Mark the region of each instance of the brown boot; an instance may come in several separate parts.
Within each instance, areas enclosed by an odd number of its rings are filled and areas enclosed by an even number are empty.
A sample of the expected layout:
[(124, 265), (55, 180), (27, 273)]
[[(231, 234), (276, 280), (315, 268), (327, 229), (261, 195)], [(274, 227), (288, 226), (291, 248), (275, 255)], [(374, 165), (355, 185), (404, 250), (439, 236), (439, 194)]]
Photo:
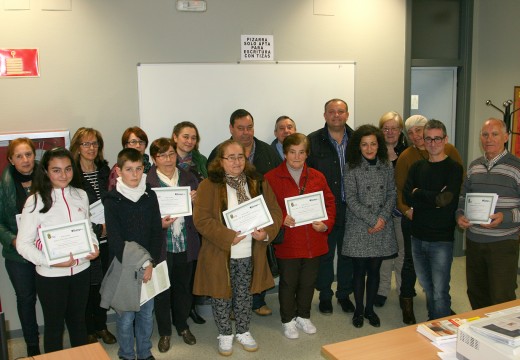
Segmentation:
[(416, 323), (416, 321), (413, 309), (413, 298), (406, 298), (400, 297), (400, 306), (402, 310), (403, 318), (403, 322), (408, 325), (411, 325)]

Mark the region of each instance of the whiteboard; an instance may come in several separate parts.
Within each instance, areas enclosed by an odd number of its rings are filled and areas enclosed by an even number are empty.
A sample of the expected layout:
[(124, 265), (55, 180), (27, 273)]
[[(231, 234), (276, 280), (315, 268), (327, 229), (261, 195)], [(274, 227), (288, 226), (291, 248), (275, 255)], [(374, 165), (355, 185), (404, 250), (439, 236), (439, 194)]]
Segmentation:
[(350, 115), (348, 123), (354, 129), (354, 86), (355, 64), (351, 62), (325, 63), (286, 62), (282, 63), (183, 63), (157, 64), (137, 64), (140, 126), (147, 133), (150, 143), (160, 137), (170, 137), (175, 124), (184, 121), (192, 121), (197, 127), (201, 137), (199, 149), (206, 157), (216, 145), (230, 137), (229, 126), (229, 118), (232, 112), (240, 108), (246, 109), (254, 116), (255, 137), (270, 144), (274, 137), (273, 132), (276, 119), (282, 115), (287, 115), (296, 121), (297, 131), (306, 134), (324, 126), (323, 112), (325, 102), (333, 98), (339, 98), (348, 102)]

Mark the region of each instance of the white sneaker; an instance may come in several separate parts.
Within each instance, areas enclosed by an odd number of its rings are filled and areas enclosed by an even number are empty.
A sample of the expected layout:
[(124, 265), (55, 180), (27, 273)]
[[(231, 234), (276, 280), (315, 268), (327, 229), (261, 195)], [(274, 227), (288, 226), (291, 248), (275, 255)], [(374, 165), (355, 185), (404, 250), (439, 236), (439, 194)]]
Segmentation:
[(224, 356), (229, 356), (232, 354), (233, 350), (232, 345), (233, 347), (233, 341), (234, 335), (219, 335), (218, 338), (219, 343), (218, 348), (219, 353)]
[(285, 337), (289, 339), (298, 339), (299, 337), (299, 333), (296, 327), (296, 323), (294, 319), (289, 322), (285, 323), (282, 323), (282, 325)]
[(296, 317), (295, 319), (296, 327), (303, 330), (305, 333), (310, 334), (315, 334), (317, 330), (316, 328), (309, 319), (302, 318), (300, 317)]
[(251, 332), (246, 332), (242, 334), (236, 334), (236, 340), (243, 346), (244, 350), (251, 352), (257, 351), (258, 347), (256, 342), (250, 333)]

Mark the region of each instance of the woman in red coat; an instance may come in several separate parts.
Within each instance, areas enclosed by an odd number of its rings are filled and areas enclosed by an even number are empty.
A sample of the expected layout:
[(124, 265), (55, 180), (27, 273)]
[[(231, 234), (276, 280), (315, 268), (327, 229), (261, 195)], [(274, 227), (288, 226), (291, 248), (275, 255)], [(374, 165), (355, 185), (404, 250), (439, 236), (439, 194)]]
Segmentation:
[[(283, 143), (283, 151), (286, 160), (276, 168), (268, 172), (265, 177), (271, 186), (275, 194), (279, 205), (283, 213), (283, 227), (285, 231), (283, 243), (275, 246), (275, 250), (280, 273), (279, 290), (280, 311), (284, 335), (291, 340), (299, 337), (298, 328), (309, 334), (315, 334), (316, 328), (310, 320), (310, 310), (319, 267), (320, 256), (328, 252), (327, 237), (334, 224), (335, 214), (335, 200), (323, 174), (315, 169), (308, 168), (305, 162), (310, 150), (308, 139), (304, 134), (296, 133), (287, 137)], [(284, 198), (313, 193), (322, 191), (328, 220), (316, 221), (306, 225), (294, 226), (297, 220), (287, 214)]]

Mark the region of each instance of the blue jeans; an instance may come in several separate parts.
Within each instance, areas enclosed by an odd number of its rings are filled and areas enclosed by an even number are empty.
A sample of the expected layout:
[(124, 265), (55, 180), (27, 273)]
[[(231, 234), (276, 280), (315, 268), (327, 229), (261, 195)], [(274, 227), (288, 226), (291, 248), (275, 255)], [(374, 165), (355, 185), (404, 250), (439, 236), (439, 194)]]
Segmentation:
[(36, 315), (36, 292), (35, 277), (36, 279), (35, 265), (31, 263), (23, 263), (7, 259), (5, 259), (5, 266), (9, 277), (15, 291), (18, 313), (25, 341), (28, 346), (37, 346), (39, 343), (39, 333)]
[[(118, 337), (117, 337), (120, 347), (118, 352), (118, 356), (125, 359), (135, 359), (135, 355), (137, 352), (137, 359), (146, 359), (152, 355), (151, 351), (152, 345), (151, 339), (153, 328), (153, 317), (154, 301), (150, 300), (140, 307), (140, 311), (136, 312), (129, 311), (118, 314), (117, 321), (116, 321)], [(138, 351), (134, 351), (134, 336), (135, 336), (136, 350)], [(134, 333), (134, 319), (135, 321), (135, 334)]]
[(427, 301), (429, 319), (435, 319), (451, 315), (451, 298), (449, 293), (450, 289), (451, 267), (453, 259), (453, 242), (433, 242), (423, 241), (412, 236), (412, 251), (416, 274), (420, 284), (425, 290)]

